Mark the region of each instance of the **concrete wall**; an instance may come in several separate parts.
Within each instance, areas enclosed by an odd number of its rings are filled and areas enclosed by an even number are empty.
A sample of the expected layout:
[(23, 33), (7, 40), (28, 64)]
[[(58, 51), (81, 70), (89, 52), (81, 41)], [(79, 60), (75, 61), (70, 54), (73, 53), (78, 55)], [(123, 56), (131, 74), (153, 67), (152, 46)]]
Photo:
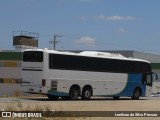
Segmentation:
[(21, 61), (11, 60), (0, 60), (0, 83), (20, 83), (21, 75)]
[(4, 83), (0, 83), (0, 96), (18, 96), (16, 95), (21, 94), (21, 89), (20, 84), (12, 84)]
[(9, 51), (4, 51), (0, 52), (0, 96), (10, 96), (15, 95), (21, 92), (20, 84), (21, 76), (21, 66), (22, 54), (21, 52)]

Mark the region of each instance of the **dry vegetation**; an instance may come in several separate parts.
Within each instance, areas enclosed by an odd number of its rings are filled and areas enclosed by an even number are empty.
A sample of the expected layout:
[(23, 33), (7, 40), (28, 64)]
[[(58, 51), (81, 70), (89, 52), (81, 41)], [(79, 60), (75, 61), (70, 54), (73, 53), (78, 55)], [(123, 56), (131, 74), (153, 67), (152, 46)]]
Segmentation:
[[(16, 100), (9, 102), (0, 102), (0, 111), (54, 111), (52, 110), (59, 111), (65, 111), (69, 110), (74, 111), (95, 111), (93, 110), (100, 111), (160, 111), (160, 110), (159, 106), (160, 102), (159, 100), (128, 100), (120, 100), (114, 101), (110, 99), (102, 99), (98, 100), (82, 101), (81, 100), (77, 101), (61, 101), (63, 100), (57, 101), (32, 101), (28, 102), (17, 100)], [(0, 120), (45, 120), (90, 120), (94, 119), (99, 120), (107, 120), (105, 119), (112, 120), (139, 120), (148, 120), (152, 119), (155, 120), (159, 120), (159, 118), (155, 117), (152, 118), (148, 117), (149, 118), (141, 117), (129, 117), (125, 118), (121, 117), (78, 117), (73, 117), (69, 116), (71, 117), (52, 117), (32, 118), (0, 118)]]

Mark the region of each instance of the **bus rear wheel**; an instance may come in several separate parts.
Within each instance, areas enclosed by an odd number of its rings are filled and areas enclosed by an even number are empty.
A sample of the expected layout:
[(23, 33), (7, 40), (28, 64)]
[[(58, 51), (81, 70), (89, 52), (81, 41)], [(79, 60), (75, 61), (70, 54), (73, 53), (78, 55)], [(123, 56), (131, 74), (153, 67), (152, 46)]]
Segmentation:
[(134, 100), (138, 100), (140, 96), (141, 92), (140, 94), (140, 88), (136, 88), (133, 93), (133, 96), (131, 98)]
[(89, 100), (92, 95), (92, 88), (88, 87), (85, 87), (82, 92), (82, 94), (81, 98), (84, 100)]
[(79, 96), (80, 89), (78, 87), (74, 86), (72, 87), (71, 88), (69, 94), (70, 99), (73, 100), (77, 100)]

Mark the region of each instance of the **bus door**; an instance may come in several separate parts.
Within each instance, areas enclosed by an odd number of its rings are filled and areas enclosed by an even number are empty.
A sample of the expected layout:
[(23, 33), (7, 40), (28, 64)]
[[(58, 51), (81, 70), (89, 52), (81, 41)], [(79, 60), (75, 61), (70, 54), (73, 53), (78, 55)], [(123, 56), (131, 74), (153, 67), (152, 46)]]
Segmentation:
[(142, 84), (146, 86), (146, 89), (145, 96), (150, 96), (152, 92), (152, 83), (153, 85), (152, 73), (145, 73), (144, 75), (143, 73), (142, 80)]

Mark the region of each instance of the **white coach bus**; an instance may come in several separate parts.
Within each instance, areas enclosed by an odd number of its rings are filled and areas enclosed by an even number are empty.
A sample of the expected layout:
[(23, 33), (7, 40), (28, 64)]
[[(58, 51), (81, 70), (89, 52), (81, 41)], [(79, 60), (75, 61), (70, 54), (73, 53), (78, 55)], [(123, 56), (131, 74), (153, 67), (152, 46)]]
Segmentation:
[(149, 62), (144, 60), (139, 59), (127, 58), (123, 56), (118, 54), (114, 54), (98, 52), (94, 52), (89, 51), (78, 53), (64, 52), (60, 52), (52, 50), (44, 49), (32, 49), (28, 50), (25, 50), (23, 54), (22, 71), (22, 88), (24, 92), (31, 93), (42, 94), (47, 95), (50, 100), (56, 100), (60, 97), (63, 99), (68, 99), (75, 100), (79, 97), (85, 100), (91, 99), (91, 96), (101, 96), (112, 97), (115, 99), (119, 99), (119, 97), (130, 97), (133, 99), (139, 99), (140, 96), (144, 97), (145, 96), (150, 96), (151, 92), (152, 83), (153, 79), (157, 79), (157, 76), (152, 73), (151, 66)]

